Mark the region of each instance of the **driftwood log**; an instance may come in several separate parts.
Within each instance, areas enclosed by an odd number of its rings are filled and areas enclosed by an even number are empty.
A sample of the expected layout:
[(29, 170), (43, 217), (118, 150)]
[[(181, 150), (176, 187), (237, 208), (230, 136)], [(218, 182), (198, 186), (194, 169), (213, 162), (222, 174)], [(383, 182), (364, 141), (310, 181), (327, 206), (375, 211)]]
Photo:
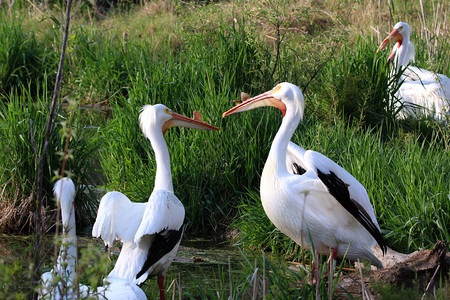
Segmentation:
[[(417, 251), (408, 255), (403, 254), (396, 252), (391, 249), (384, 257), (379, 257), (385, 265), (385, 269), (373, 270), (369, 272), (356, 272), (340, 277), (338, 287), (336, 292), (341, 295), (345, 291), (355, 296), (363, 297), (361, 291), (365, 291), (364, 299), (378, 299), (375, 290), (371, 287), (375, 284), (384, 286), (387, 285), (402, 288), (413, 288), (424, 294), (434, 286), (438, 287), (441, 280), (445, 281), (449, 279), (450, 257), (448, 253), (448, 244), (442, 241), (437, 242), (432, 250), (427, 250)], [(382, 254), (380, 250), (378, 254), (375, 248), (374, 250), (377, 256)]]

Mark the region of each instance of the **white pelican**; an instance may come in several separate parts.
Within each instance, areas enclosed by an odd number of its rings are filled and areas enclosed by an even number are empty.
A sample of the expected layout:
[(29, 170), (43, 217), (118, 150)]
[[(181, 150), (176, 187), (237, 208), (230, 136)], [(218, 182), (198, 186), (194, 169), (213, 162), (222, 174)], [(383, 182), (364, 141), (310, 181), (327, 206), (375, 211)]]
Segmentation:
[(450, 80), (447, 76), (409, 65), (409, 63), (414, 62), (415, 50), (410, 40), (411, 28), (408, 23), (400, 22), (395, 25), (393, 30), (379, 47), (378, 51), (384, 49), (388, 44), (390, 40), (396, 42), (388, 59), (393, 62), (397, 73), (402, 66), (406, 68), (403, 73), (401, 79), (402, 82), (398, 92), (398, 96), (404, 104), (404, 107), (400, 114), (401, 117), (422, 115), (431, 116), (437, 120), (445, 120), (450, 114)]
[(80, 284), (78, 286), (74, 284), (76, 273), (77, 251), (77, 242), (75, 222), (74, 200), (75, 196), (75, 187), (71, 179), (67, 178), (62, 178), (55, 183), (53, 190), (55, 198), (59, 202), (61, 210), (62, 229), (63, 235), (62, 243), (56, 263), (55, 269), (41, 275), (41, 281), (42, 287), (39, 293), (39, 298), (50, 299), (67, 299), (78, 298), (78, 295), (84, 296), (88, 291), (88, 287)]
[(174, 112), (162, 104), (144, 106), (139, 117), (140, 125), (142, 132), (150, 141), (154, 151), (157, 166), (154, 189), (147, 203), (133, 203), (123, 194), (119, 192), (112, 192), (105, 194), (100, 203), (96, 220), (91, 234), (95, 237), (101, 237), (107, 246), (111, 246), (116, 238), (121, 240), (123, 245), (115, 266), (105, 280), (116, 277), (128, 279), (136, 284), (141, 284), (150, 276), (158, 276), (158, 284), (161, 299), (165, 299), (164, 286), (164, 276), (178, 249), (182, 235), (182, 227), (185, 215), (184, 206), (174, 194), (171, 173), (169, 152), (164, 137), (165, 131), (172, 127), (179, 126), (207, 130), (218, 130), (220, 129), (203, 122), (199, 113), (195, 111), (195, 118), (191, 119)]
[(383, 265), (370, 248), (378, 243), (384, 252), (386, 247), (366, 190), (354, 177), (337, 164), (320, 153), (311, 150), (307, 151), (289, 141), (303, 116), (304, 108), (304, 98), (299, 88), (291, 83), (284, 82), (269, 91), (257, 96), (246, 100), (224, 113), (222, 117), (264, 106), (275, 106), (283, 112), (283, 120), (273, 142), (261, 176), (260, 194), (263, 207), (270, 220), (278, 229), (304, 248), (311, 249), (310, 236), (316, 252), (325, 255), (331, 251), (331, 258), (334, 259), (338, 256), (345, 256), (351, 260), (365, 259), (381, 269)]
[(53, 190), (55, 197), (60, 204), (63, 229), (63, 239), (61, 248), (58, 256), (55, 270), (42, 274), (41, 279), (43, 287), (40, 292), (39, 298), (50, 299), (70, 299), (87, 298), (85, 297), (114, 300), (129, 299), (143, 300), (147, 298), (144, 292), (136, 285), (127, 280), (119, 278), (115, 278), (111, 280), (104, 286), (94, 290), (87, 286), (80, 284), (76, 285), (77, 244), (74, 201), (75, 195), (75, 187), (72, 180), (68, 178), (62, 178), (55, 183)]

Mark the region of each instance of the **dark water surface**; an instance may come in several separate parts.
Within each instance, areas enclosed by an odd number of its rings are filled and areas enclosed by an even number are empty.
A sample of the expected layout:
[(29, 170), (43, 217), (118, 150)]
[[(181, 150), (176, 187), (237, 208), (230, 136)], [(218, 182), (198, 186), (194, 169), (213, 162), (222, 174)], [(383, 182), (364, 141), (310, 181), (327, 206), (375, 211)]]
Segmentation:
[[(228, 280), (229, 270), (235, 274), (244, 272), (245, 258), (240, 249), (227, 243), (218, 243), (200, 239), (182, 241), (176, 258), (167, 272), (165, 282), (166, 290), (171, 286), (168, 296), (172, 297), (173, 290), (176, 289), (176, 297), (178, 300), (179, 282), (184, 293), (192, 294), (199, 285), (205, 290), (216, 290), (220, 284), (220, 278)], [(16, 261), (19, 261), (22, 268), (27, 268), (33, 260), (34, 238), (30, 235), (0, 235), (0, 260), (2, 260), (7, 264), (12, 264)], [(42, 239), (41, 253), (40, 254), (43, 259), (42, 272), (50, 270), (53, 267), (55, 252), (57, 256), (57, 250), (53, 243), (54, 235), (44, 235)], [(83, 236), (78, 236), (78, 246), (79, 252), (86, 248), (92, 248), (94, 252), (99, 256), (104, 253), (104, 245), (102, 240)], [(145, 292), (149, 299), (157, 299), (158, 293), (156, 278), (149, 278), (141, 287)], [(121, 244), (117, 240), (111, 250), (111, 258), (114, 263), (120, 251)], [(22, 278), (26, 282), (26, 278)], [(195, 290), (191, 293), (187, 292)]]

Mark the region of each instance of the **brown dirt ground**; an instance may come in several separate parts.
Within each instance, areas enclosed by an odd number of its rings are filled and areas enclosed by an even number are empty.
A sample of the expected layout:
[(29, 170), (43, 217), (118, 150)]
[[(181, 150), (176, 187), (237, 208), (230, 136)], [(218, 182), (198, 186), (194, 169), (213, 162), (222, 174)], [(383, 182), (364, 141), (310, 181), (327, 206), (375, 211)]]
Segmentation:
[[(399, 288), (416, 289), (422, 294), (430, 290), (433, 286), (438, 287), (441, 281), (449, 284), (450, 256), (448, 252), (448, 244), (442, 241), (438, 241), (432, 250), (424, 250), (416, 252), (403, 262), (400, 262), (389, 268), (371, 271), (367, 274), (363, 274), (356, 272), (339, 277), (338, 295), (343, 293), (344, 289), (353, 296), (358, 298), (362, 298), (362, 287), (365, 291), (365, 299), (381, 299), (374, 286), (379, 285), (386, 286), (386, 285)], [(361, 284), (363, 277), (364, 285)]]

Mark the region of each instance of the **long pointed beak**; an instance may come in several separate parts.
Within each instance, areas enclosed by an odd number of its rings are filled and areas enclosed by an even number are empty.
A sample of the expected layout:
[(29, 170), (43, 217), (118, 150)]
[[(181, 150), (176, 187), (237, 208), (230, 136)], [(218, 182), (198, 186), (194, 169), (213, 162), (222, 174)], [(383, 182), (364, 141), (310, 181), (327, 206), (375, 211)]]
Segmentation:
[(390, 40), (394, 40), (392, 41), (401, 43), (402, 41), (402, 35), (397, 31), (399, 30), (395, 29), (387, 36), (389, 37), (385, 38), (378, 48), (377, 53), (382, 50), (388, 45)]
[(169, 128), (174, 127), (184, 127), (202, 130), (215, 130), (219, 131), (221, 129), (219, 128), (211, 125), (205, 122), (203, 122), (202, 118), (199, 112), (195, 110), (194, 114), (194, 118), (190, 118), (180, 114), (173, 112), (172, 113), (172, 119), (169, 119), (171, 120), (165, 122), (163, 126), (163, 133), (165, 133)]
[(276, 107), (281, 110), (284, 116), (286, 112), (286, 107), (284, 103), (280, 100), (272, 96), (273, 92), (272, 90), (246, 100), (227, 111), (222, 114), (222, 118), (234, 114), (239, 113), (250, 110), (260, 107), (271, 106)]

